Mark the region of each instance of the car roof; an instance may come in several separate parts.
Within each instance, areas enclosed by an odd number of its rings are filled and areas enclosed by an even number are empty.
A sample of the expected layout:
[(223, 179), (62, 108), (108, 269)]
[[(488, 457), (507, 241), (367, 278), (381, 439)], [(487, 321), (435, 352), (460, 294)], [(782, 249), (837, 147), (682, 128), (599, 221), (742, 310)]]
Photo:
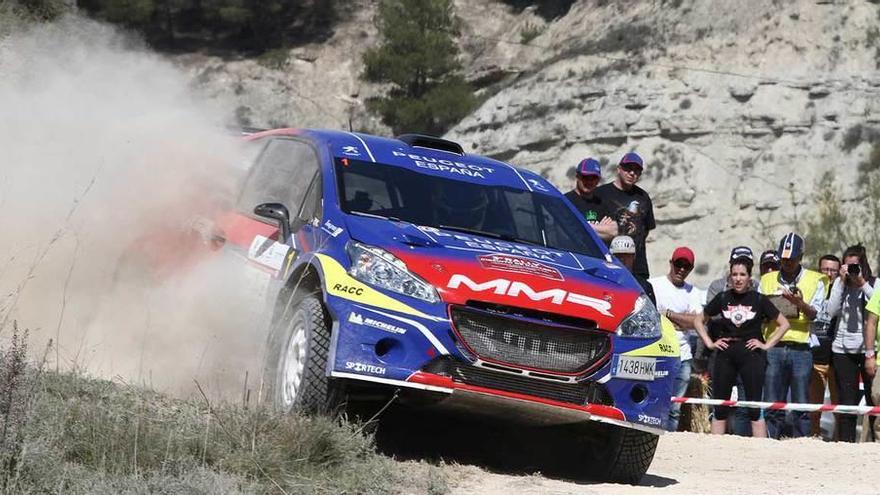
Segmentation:
[[(250, 134), (247, 139), (255, 139), (275, 135), (298, 135), (308, 137), (326, 145), (333, 158), (345, 158), (404, 168), (417, 172), (484, 185), (505, 186), (547, 194), (561, 194), (545, 179), (532, 171), (518, 168), (506, 163), (483, 156), (447, 151), (426, 146), (412, 145), (400, 139), (383, 137), (366, 134), (334, 130), (285, 128)], [(452, 146), (456, 143), (446, 142)]]

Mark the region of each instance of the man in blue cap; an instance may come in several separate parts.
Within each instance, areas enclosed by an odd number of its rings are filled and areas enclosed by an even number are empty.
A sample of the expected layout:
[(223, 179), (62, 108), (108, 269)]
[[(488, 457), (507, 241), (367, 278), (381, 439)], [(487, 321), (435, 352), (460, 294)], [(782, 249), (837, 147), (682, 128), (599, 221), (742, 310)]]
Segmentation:
[(602, 202), (612, 219), (617, 223), (619, 234), (632, 237), (636, 245), (636, 255), (633, 272), (647, 278), (649, 274), (645, 245), (648, 232), (656, 227), (653, 211), (653, 205), (650, 197), (646, 191), (636, 185), (644, 170), (643, 160), (638, 154), (632, 152), (624, 154), (617, 167), (617, 175), (614, 181), (598, 187), (594, 193)]
[(574, 189), (565, 194), (574, 207), (583, 215), (585, 219), (593, 228), (602, 240), (609, 242), (618, 234), (618, 226), (608, 215), (601, 200), (594, 193), (599, 184), (601, 173), (601, 164), (593, 158), (586, 158), (580, 162), (576, 168), (576, 183)]
[[(809, 383), (812, 370), (812, 353), (808, 342), (811, 324), (821, 309), (825, 300), (828, 278), (821, 273), (804, 268), (801, 264), (804, 251), (804, 238), (792, 232), (784, 236), (780, 241), (777, 251), (780, 261), (780, 271), (768, 272), (761, 277), (760, 292), (771, 298), (792, 325), (777, 345), (767, 351), (767, 366), (765, 375), (764, 400), (771, 402), (786, 402), (790, 393), (790, 401), (796, 403), (807, 403), (809, 399)], [(766, 410), (765, 415), (769, 437), (778, 439), (782, 434), (785, 423), (785, 410)], [(811, 430), (809, 413), (793, 411), (794, 427), (792, 437), (809, 436)], [(776, 328), (775, 322), (764, 327), (764, 336), (767, 340)]]

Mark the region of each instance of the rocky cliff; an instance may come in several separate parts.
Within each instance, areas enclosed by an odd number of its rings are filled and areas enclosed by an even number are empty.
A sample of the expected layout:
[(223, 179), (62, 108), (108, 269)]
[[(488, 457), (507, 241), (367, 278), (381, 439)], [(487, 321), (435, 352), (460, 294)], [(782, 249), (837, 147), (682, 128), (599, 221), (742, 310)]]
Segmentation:
[[(616, 2), (598, 0), (577, 2), (563, 17), (545, 21), (531, 10), (517, 11), (495, 0), (459, 0), (456, 7), (463, 22), (461, 44), (468, 77), (483, 89), (484, 104), (447, 134), (470, 151), (493, 156), (543, 173), (564, 191), (572, 186), (572, 166), (587, 155), (601, 159), (610, 181), (617, 158), (629, 150), (642, 154), (647, 164), (642, 185), (654, 198), (658, 227), (648, 240), (652, 273), (665, 272), (669, 252), (677, 245), (690, 245), (697, 254), (696, 282), (705, 283), (722, 271), (731, 246), (744, 243), (759, 251), (773, 246), (780, 236), (815, 213), (810, 196), (823, 172), (831, 169), (844, 192), (854, 193), (857, 165), (866, 158), (880, 126), (880, 8), (870, 1), (779, 1), (745, 0), (726, 2), (676, 0)], [(279, 69), (268, 69), (253, 61), (228, 62), (207, 58), (184, 60), (198, 83), (215, 96), (235, 101), (243, 121), (256, 125), (348, 126), (382, 133), (382, 126), (363, 112), (363, 99), (381, 89), (358, 82), (361, 52), (376, 40), (372, 2), (354, 3), (333, 38), (323, 45), (297, 48)]]

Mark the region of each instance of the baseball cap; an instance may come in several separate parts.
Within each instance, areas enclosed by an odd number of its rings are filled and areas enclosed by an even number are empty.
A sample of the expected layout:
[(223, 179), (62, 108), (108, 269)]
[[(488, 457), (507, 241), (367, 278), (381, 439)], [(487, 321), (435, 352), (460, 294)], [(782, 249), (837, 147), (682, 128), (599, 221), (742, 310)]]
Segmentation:
[(576, 168), (577, 175), (588, 175), (601, 176), (601, 167), (600, 163), (596, 160), (592, 158), (586, 158), (580, 162)]
[(777, 251), (777, 253), (780, 259), (791, 259), (796, 258), (803, 253), (804, 247), (804, 239), (800, 236), (792, 232), (790, 232), (781, 239)]
[(760, 264), (762, 265), (770, 263), (775, 264), (779, 264), (780, 261), (777, 252), (774, 250), (767, 250), (762, 253), (760, 260)]
[(675, 249), (672, 254), (671, 261), (675, 261), (681, 259), (685, 260), (689, 262), (689, 264), (693, 265), (695, 261), (694, 253), (690, 248), (682, 246)]
[(613, 254), (635, 254), (636, 250), (634, 240), (629, 236), (622, 235), (624, 236), (618, 236), (613, 239), (610, 245), (610, 252)]
[(619, 165), (628, 164), (633, 164), (637, 165), (642, 168), (644, 168), (643, 160), (637, 153), (633, 152), (629, 152), (624, 155), (620, 160)]
[(729, 261), (733, 261), (737, 259), (744, 258), (753, 261), (754, 258), (752, 250), (746, 246), (737, 246), (731, 250)]

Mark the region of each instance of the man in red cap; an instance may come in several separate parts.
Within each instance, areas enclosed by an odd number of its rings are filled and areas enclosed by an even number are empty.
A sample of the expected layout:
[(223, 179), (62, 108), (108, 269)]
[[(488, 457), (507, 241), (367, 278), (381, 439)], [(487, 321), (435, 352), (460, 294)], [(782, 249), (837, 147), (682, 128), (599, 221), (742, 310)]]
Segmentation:
[(594, 193), (600, 181), (601, 175), (601, 164), (593, 158), (586, 158), (579, 163), (575, 170), (576, 178), (575, 188), (564, 195), (581, 214), (603, 241), (610, 242), (618, 233), (618, 227), (616, 222), (610, 218), (601, 198), (597, 197)]
[(646, 191), (636, 185), (644, 170), (643, 160), (637, 153), (631, 152), (625, 154), (620, 161), (617, 168), (617, 175), (614, 181), (596, 188), (595, 195), (601, 200), (609, 215), (618, 225), (618, 235), (627, 235), (633, 238), (636, 244), (636, 256), (633, 272), (649, 278), (649, 271), (645, 246), (648, 233), (656, 227), (653, 211), (653, 205), (650, 197)]
[[(678, 397), (683, 396), (687, 389), (690, 379), (693, 356), (688, 334), (694, 332), (693, 325), (694, 315), (703, 311), (701, 291), (685, 281), (694, 266), (695, 259), (693, 251), (687, 247), (678, 247), (673, 252), (669, 262), (669, 270), (667, 274), (649, 280), (654, 289), (658, 311), (675, 324), (680, 348), (681, 367), (675, 381), (673, 393)], [(673, 404), (666, 427), (670, 431), (677, 431), (680, 414), (680, 404)]]

